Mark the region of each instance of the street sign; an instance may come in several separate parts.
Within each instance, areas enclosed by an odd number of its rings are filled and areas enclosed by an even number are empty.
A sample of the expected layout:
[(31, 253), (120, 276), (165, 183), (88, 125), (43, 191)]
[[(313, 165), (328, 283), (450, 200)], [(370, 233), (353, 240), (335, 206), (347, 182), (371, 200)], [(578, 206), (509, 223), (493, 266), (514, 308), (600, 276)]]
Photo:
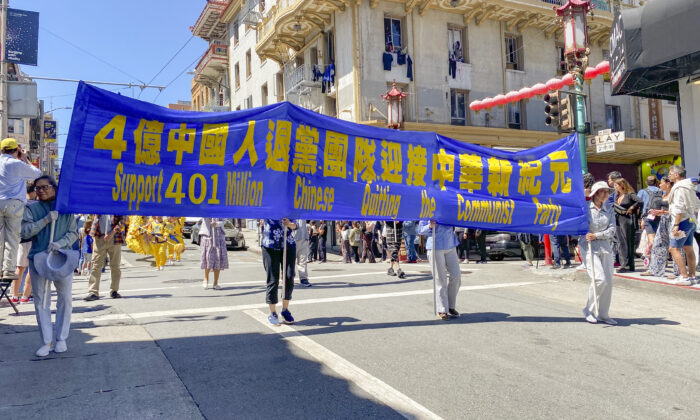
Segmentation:
[(610, 142), (612, 143), (607, 143), (597, 144), (596, 147), (596, 153), (600, 153), (609, 152), (615, 151), (615, 143)]
[(610, 152), (615, 150), (615, 143), (624, 142), (625, 138), (625, 131), (617, 132), (613, 132), (609, 129), (599, 131), (597, 136), (589, 138), (590, 146), (596, 146), (596, 153)]

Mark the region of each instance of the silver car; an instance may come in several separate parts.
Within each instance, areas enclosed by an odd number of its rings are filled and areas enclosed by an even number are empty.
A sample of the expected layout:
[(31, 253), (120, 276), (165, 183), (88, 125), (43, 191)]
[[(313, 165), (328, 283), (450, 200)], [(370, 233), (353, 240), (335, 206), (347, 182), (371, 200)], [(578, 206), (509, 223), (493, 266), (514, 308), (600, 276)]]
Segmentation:
[[(231, 219), (226, 219), (224, 227), (226, 243), (227, 247), (245, 249), (245, 238), (242, 232), (237, 228), (236, 228)], [(199, 230), (200, 232), (201, 225), (204, 219), (200, 218), (192, 227), (192, 231), (191, 235), (192, 239), (192, 244), (201, 244)]]

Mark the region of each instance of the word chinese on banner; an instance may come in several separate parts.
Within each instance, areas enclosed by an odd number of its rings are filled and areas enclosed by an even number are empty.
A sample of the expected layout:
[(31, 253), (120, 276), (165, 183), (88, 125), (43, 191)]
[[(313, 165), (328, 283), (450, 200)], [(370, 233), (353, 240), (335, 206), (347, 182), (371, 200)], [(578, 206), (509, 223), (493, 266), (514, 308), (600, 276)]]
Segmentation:
[(242, 111), (219, 113), (176, 111), (128, 98), (81, 83), (78, 90), (64, 156), (57, 205), (62, 212), (248, 218), (294, 218), (336, 220), (401, 220), (434, 219), (443, 224), (517, 232), (573, 234), (585, 233), (588, 227), (577, 140), (574, 135), (532, 149), (513, 153), (467, 144), (432, 133), (399, 131), (350, 123), (302, 109), (286, 102)]

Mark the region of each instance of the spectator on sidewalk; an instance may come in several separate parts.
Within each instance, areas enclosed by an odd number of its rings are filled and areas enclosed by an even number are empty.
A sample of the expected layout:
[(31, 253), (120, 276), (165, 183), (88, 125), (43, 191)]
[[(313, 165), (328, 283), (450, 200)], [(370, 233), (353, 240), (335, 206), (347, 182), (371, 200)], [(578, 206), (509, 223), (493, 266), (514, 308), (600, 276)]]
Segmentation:
[(652, 246), (649, 266), (647, 271), (640, 274), (643, 276), (647, 276), (664, 277), (668, 260), (670, 240), (670, 234), (672, 227), (670, 212), (668, 210), (668, 196), (673, 185), (668, 178), (664, 176), (660, 181), (659, 186), (664, 195), (659, 199), (655, 197), (650, 202), (647, 219), (653, 217), (658, 227)]
[(487, 254), (485, 238), (486, 236), (486, 231), (479, 229), (474, 230), (474, 235), (480, 255), (480, 260), (476, 263), (483, 264), (487, 264)]
[(320, 221), (318, 229), (319, 237), (319, 254), (318, 258), (320, 263), (326, 263), (326, 250), (327, 230), (328, 230), (326, 221)]
[[(615, 214), (608, 200), (611, 189), (603, 180), (594, 184), (588, 197), (592, 199), (588, 205), (589, 233), (579, 237), (581, 255), (588, 273), (592, 281), (589, 289), (588, 300), (583, 312), (586, 321), (594, 324), (600, 321), (616, 326), (617, 322), (609, 317), (609, 309), (611, 301), (613, 282), (614, 256), (611, 242), (616, 233), (615, 220)], [(597, 305), (598, 313), (595, 313), (596, 303), (595, 299), (596, 295), (598, 299)], [(590, 242), (591, 252), (588, 251)]]
[[(266, 273), (266, 302), (269, 306), (270, 312), (267, 320), (273, 325), (279, 325), (280, 321), (276, 309), (278, 301), (278, 293), (281, 264), (285, 264), (285, 283), (281, 314), (285, 323), (293, 323), (294, 319), (288, 308), (293, 292), (295, 275), (294, 271), (296, 250), (295, 251), (294, 231), (298, 226), (286, 218), (281, 220), (265, 219), (262, 240), (262, 250), (263, 262)], [(287, 247), (286, 260), (283, 262), (285, 242)], [(285, 225), (287, 229), (287, 234), (285, 239), (284, 232)]]
[[(432, 274), (436, 283), (436, 308), (440, 319), (447, 320), (451, 317), (460, 317), (459, 313), (456, 309), (456, 300), (461, 284), (461, 272), (456, 251), (457, 241), (453, 227), (439, 224), (433, 220), (429, 221), (421, 221), (418, 228), (418, 233), (427, 236), (427, 249), (428, 259), (431, 265)], [(433, 244), (433, 235), (436, 240)], [(449, 284), (447, 276), (449, 272)]]
[(365, 221), (365, 229), (363, 235), (363, 248), (361, 261), (364, 263), (368, 258), (369, 263), (376, 263), (375, 255), (373, 249), (377, 245), (374, 245), (374, 230), (376, 222), (372, 221)]
[(554, 269), (559, 269), (563, 267), (561, 263), (562, 257), (565, 261), (563, 268), (571, 268), (571, 255), (569, 251), (568, 236), (566, 235), (549, 235), (553, 257), (553, 265), (549, 268)]
[(642, 206), (640, 223), (640, 227), (646, 235), (649, 244), (653, 244), (655, 235), (658, 228), (658, 220), (654, 217), (649, 218), (649, 211), (651, 203), (654, 199), (663, 197), (663, 193), (657, 185), (658, 183), (656, 176), (652, 175), (646, 178), (647, 187), (638, 191), (637, 196), (642, 202)]
[(17, 280), (18, 276), (16, 272), (17, 264), (17, 256), (20, 240), (20, 233), (23, 215), (25, 210), (27, 190), (26, 182), (35, 180), (41, 175), (41, 171), (30, 163), (25, 152), (19, 146), (14, 138), (5, 138), (0, 144), (0, 194), (0, 255), (3, 259), (1, 277), (6, 280)]
[[(672, 220), (672, 229), (670, 243), (670, 252), (680, 271), (680, 275), (672, 283), (679, 285), (689, 285), (698, 283), (695, 276), (696, 266), (696, 257), (692, 244), (697, 221), (696, 220), (700, 206), (700, 201), (697, 197), (691, 180), (687, 178), (685, 169), (679, 165), (674, 165), (669, 168), (669, 180), (674, 183), (669, 195), (669, 209)], [(681, 253), (682, 248), (685, 253), (685, 262)]]
[(348, 264), (352, 263), (350, 239), (351, 227), (349, 223), (340, 222), (342, 223), (339, 227), (340, 232), (341, 248), (341, 252), (344, 258), (344, 263)]
[(121, 247), (124, 242), (124, 224), (122, 216), (112, 215), (97, 215), (93, 220), (90, 233), (93, 239), (93, 245), (92, 268), (90, 275), (88, 296), (83, 299), (86, 301), (94, 301), (100, 299), (99, 291), (102, 272), (106, 265), (106, 258), (109, 257), (111, 285), (110, 286), (110, 297), (114, 299), (121, 298), (121, 296), (118, 292), (120, 283), (121, 273), (120, 267), (121, 259)]
[(469, 260), (470, 240), (469, 235), (468, 228), (464, 228), (458, 232), (458, 236), (459, 240), (458, 251), (459, 249), (458, 255), (461, 263), (469, 264)]
[(619, 178), (614, 181), (614, 186), (616, 193), (615, 201), (613, 208), (616, 214), (616, 227), (617, 231), (616, 235), (618, 244), (618, 255), (620, 266), (617, 271), (618, 273), (635, 272), (636, 233), (638, 214), (641, 208), (642, 204), (630, 184), (623, 178)]
[(92, 223), (93, 222), (89, 221), (84, 224), (83, 233), (81, 248), (81, 262), (79, 265), (81, 274), (85, 275), (89, 274), (92, 268), (92, 262), (93, 248), (94, 240), (90, 234)]
[(318, 260), (319, 232), (316, 221), (311, 221), (308, 228), (309, 238), (309, 262), (313, 262)]
[(360, 252), (359, 250), (362, 243), (362, 232), (360, 228), (360, 223), (356, 221), (352, 222), (352, 226), (350, 230), (349, 240), (352, 251), (352, 258), (356, 264), (360, 262)]
[[(24, 212), (21, 227), (21, 238), (26, 239), (31, 239), (31, 246), (28, 257), (34, 300), (36, 317), (42, 342), (42, 346), (37, 350), (36, 355), (40, 357), (46, 357), (52, 349), (59, 354), (68, 350), (66, 342), (69, 335), (72, 309), (72, 293), (73, 267), (69, 268), (69, 272), (64, 278), (52, 280), (57, 294), (56, 315), (56, 322), (53, 326), (50, 305), (50, 294), (48, 294), (49, 302), (45, 300), (47, 296), (47, 289), (50, 285), (47, 279), (38, 273), (35, 268), (34, 257), (44, 251), (72, 250), (73, 244), (78, 239), (78, 234), (74, 216), (70, 214), (60, 214), (55, 210), (55, 200), (57, 188), (56, 182), (49, 176), (41, 176), (35, 180), (35, 188), (39, 201), (29, 205)], [(51, 225), (54, 221), (53, 242), (51, 236)]]
[[(22, 282), (22, 278), (28, 265), (28, 256), (31, 245), (31, 240), (22, 240), (18, 249), (17, 268), (17, 273), (18, 279), (13, 282), (13, 295), (12, 299), (13, 303), (28, 303), (32, 301), (31, 274), (26, 270), (26, 278), (24, 281), (24, 286), (21, 297), (20, 294), (20, 287)], [(36, 193), (34, 187), (34, 183), (33, 182), (27, 185), (26, 190), (27, 206), (36, 202)]]
[(415, 241), (417, 233), (417, 229), (418, 223), (415, 221), (404, 221), (403, 224), (403, 238), (405, 243), (407, 254), (407, 263), (416, 263), (418, 258), (416, 253), (415, 246)]
[(203, 289), (208, 289), (209, 275), (213, 270), (214, 276), (213, 290), (220, 290), (221, 288), (218, 284), (219, 276), (221, 271), (229, 268), (227, 247), (224, 227), (226, 223), (226, 219), (220, 218), (211, 218), (205, 217), (202, 221), (199, 233), (201, 251), (200, 255), (201, 261), (200, 268), (204, 270)]
[(305, 219), (299, 219), (295, 220), (296, 228), (294, 231), (294, 238), (296, 246), (296, 267), (300, 280), (300, 284), (306, 287), (310, 287), (311, 285), (308, 280), (308, 272), (307, 267), (310, 253), (309, 250), (309, 231)]
[(533, 243), (537, 241), (537, 237), (530, 234), (524, 233), (519, 233), (518, 236), (522, 251), (525, 258), (528, 266), (533, 266), (533, 261), (535, 257), (535, 249)]

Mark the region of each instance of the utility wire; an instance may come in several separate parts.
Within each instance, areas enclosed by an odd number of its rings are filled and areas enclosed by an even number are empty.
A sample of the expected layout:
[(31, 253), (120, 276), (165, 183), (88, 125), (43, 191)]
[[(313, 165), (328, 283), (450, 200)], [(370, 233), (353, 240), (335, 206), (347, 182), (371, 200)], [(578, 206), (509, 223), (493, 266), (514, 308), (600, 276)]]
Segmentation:
[(44, 27), (39, 27), (42, 29), (57, 38), (63, 41), (82, 52), (88, 55), (109, 66), (132, 79), (137, 81), (146, 86), (146, 83), (141, 80), (137, 77), (132, 75), (99, 57), (83, 48), (64, 38)]
[(196, 63), (202, 58), (198, 57), (184, 69), (172, 80), (167, 84), (166, 84), (164, 88), (159, 91), (158, 95), (154, 98), (152, 102), (155, 103), (155, 102), (163, 91), (165, 90), (173, 83), (178, 79)]
[[(193, 34), (185, 43), (165, 64), (149, 81), (147, 84), (151, 84), (165, 69), (179, 54), (192, 40), (195, 36)], [(143, 92), (143, 88), (139, 93), (138, 97), (139, 99)]]

